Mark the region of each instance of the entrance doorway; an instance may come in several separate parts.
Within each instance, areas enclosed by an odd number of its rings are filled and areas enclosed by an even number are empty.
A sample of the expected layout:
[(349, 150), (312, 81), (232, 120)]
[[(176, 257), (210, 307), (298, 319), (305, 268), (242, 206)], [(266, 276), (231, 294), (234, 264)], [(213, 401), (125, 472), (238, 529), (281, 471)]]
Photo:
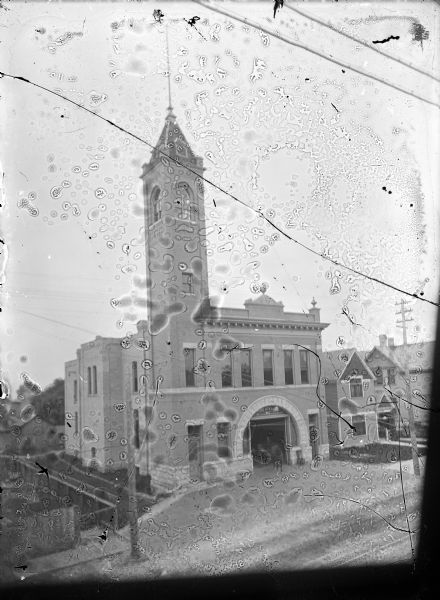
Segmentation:
[(290, 416), (277, 406), (268, 406), (255, 413), (245, 431), (244, 440), (244, 450), (250, 450), (253, 461), (254, 467), (263, 466), (272, 463), (290, 464), (290, 453), (289, 449), (292, 444), (292, 428)]
[(188, 449), (189, 471), (190, 480), (202, 480), (202, 425), (190, 425), (188, 428)]

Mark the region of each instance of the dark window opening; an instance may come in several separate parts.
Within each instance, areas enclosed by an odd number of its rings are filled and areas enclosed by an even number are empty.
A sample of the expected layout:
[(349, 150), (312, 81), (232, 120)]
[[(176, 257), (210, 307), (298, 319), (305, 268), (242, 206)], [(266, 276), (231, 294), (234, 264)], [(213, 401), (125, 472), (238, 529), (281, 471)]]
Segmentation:
[(383, 372), (381, 368), (379, 367), (377, 367), (374, 372), (374, 373), (376, 377), (376, 383), (379, 384), (383, 384)]
[(75, 434), (78, 434), (79, 427), (79, 423), (78, 412), (75, 412)]
[(393, 385), (395, 384), (395, 370), (394, 368), (390, 368), (389, 370), (388, 368), (388, 384)]
[(230, 439), (230, 432), (231, 428), (229, 422), (225, 423), (217, 423), (217, 429), (218, 451), (218, 456), (222, 458), (231, 458)]
[(232, 387), (232, 352), (230, 347), (222, 347), (222, 349), (226, 355), (223, 362), (221, 372), (221, 377), (222, 387)]
[(94, 365), (92, 369), (93, 373), (93, 394), (97, 394), (97, 367), (95, 366)]
[(355, 426), (356, 431), (353, 431), (353, 435), (356, 436), (366, 435), (366, 425), (365, 416), (363, 415), (353, 415), (352, 420), (352, 424), (354, 428)]
[(161, 213), (162, 215), (161, 209), (160, 194), (160, 190), (159, 188), (155, 188), (152, 194), (151, 200), (152, 210), (152, 219), (153, 223), (155, 223), (161, 219)]
[(136, 393), (137, 391), (138, 393), (138, 366), (137, 361), (133, 361), (132, 364), (132, 391)]
[(252, 387), (252, 374), (251, 353), (251, 349), (240, 349), (239, 355), (241, 363), (241, 387)]
[(77, 403), (78, 401), (78, 381), (75, 379), (73, 383), (73, 395), (74, 403)]
[(136, 449), (139, 449), (140, 445), (140, 438), (139, 417), (139, 411), (140, 410), (136, 409), (133, 411), (134, 423), (134, 444)]
[(300, 366), (301, 380), (301, 384), (307, 384), (310, 382), (309, 377), (309, 360), (308, 351), (303, 349), (302, 348), (299, 352), (300, 356)]
[(185, 371), (186, 387), (195, 387), (194, 367), (195, 369), (195, 349), (191, 348), (184, 348), (185, 364)]
[(363, 396), (363, 391), (362, 382), (361, 378), (352, 378), (350, 381), (350, 392), (351, 398), (362, 398)]
[(92, 393), (92, 374), (91, 367), (88, 367), (87, 370), (87, 376), (88, 394), (91, 395)]
[(263, 367), (264, 381), (264, 385), (273, 385), (274, 382), (273, 377), (273, 350), (263, 350)]
[(294, 383), (293, 366), (293, 350), (284, 350), (284, 362), (285, 384), (287, 385), (291, 385)]

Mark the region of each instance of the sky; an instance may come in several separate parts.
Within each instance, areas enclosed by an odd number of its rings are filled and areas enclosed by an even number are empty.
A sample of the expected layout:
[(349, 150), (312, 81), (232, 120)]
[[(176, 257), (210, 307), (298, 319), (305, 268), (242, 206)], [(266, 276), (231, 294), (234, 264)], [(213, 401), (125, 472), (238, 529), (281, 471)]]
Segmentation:
[[(225, 285), (224, 306), (239, 306), (255, 293), (250, 288), (255, 281), (268, 283), (267, 293), (291, 311), (307, 312), (314, 296), (329, 327), (323, 332), (323, 348), (371, 347), (383, 332), (401, 342), (401, 331), (396, 328), (396, 304), (403, 294), (322, 259), (322, 252), (350, 268), (438, 303), (438, 266), (439, 108), (412, 96), (411, 92), (435, 103), (439, 101), (439, 82), (420, 71), (439, 77), (439, 12), (434, 3), (347, 3), (343, 6), (301, 3), (300, 10), (364, 41), (391, 39), (373, 47), (407, 64), (392, 60), (284, 7), (273, 21), (272, 2), (211, 3), (214, 8), (229, 12), (230, 18), (192, 2), (103, 3), (95, 2), (57, 3), (9, 3), (0, 28), (0, 71), (25, 78), (38, 86), (4, 76), (0, 81), (2, 136), (0, 163), (4, 174), (1, 231), (4, 242), (0, 359), (2, 377), (16, 390), (23, 371), (43, 387), (64, 374), (64, 362), (75, 357), (76, 348), (98, 335), (120, 337), (134, 330), (135, 321), (147, 315), (136, 304), (125, 310), (112, 306), (111, 300), (143, 295), (134, 278), (146, 276), (142, 234), (140, 174), (162, 129), (168, 103), (165, 30), (168, 26), (172, 104), (180, 126), (195, 152), (204, 158), (205, 177), (262, 213), (308, 250), (276, 233), (269, 223), (208, 184), (204, 187), (207, 220), (218, 232), (209, 237), (210, 292), (217, 297)], [(437, 306), (407, 297), (412, 314), (408, 337), (410, 342), (434, 339)], [(430, 31), (423, 43), (415, 41), (411, 28), (416, 21)], [(408, 94), (352, 71), (352, 67), (406, 90)], [(98, 114), (148, 142), (144, 144), (99, 118)], [(160, 6), (165, 16), (163, 24), (156, 23), (151, 13)], [(51, 90), (89, 109), (94, 115), (52, 94)], [(228, 236), (232, 236), (232, 250), (220, 252)], [(183, 21), (199, 15), (196, 29)], [(355, 325), (341, 311), (347, 305)], [(254, 245), (245, 251), (244, 237)]]

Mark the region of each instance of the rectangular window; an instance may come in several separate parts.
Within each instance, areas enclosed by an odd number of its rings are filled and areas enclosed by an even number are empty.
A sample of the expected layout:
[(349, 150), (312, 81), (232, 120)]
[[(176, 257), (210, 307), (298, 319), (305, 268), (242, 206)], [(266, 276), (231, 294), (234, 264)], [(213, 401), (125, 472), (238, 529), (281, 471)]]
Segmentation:
[(78, 412), (75, 412), (75, 434), (78, 434), (79, 425)]
[(250, 349), (241, 349), (238, 353), (240, 360), (241, 366), (240, 364), (241, 370), (241, 387), (252, 387), (252, 367), (251, 360), (252, 358)]
[(195, 368), (195, 348), (184, 348), (185, 364), (185, 371), (186, 387), (195, 387), (194, 367)]
[(136, 449), (139, 449), (140, 445), (140, 439), (139, 418), (139, 411), (140, 410), (136, 409), (133, 411), (134, 425), (134, 444)]
[(299, 353), (300, 357), (300, 366), (301, 380), (301, 384), (306, 384), (310, 383), (309, 376), (309, 355), (308, 351), (304, 349), (300, 349)]
[(138, 391), (138, 366), (137, 361), (133, 361), (132, 364), (132, 391), (135, 393), (139, 392)]
[(78, 401), (78, 381), (75, 379), (73, 383), (73, 395), (74, 403), (76, 404)]
[(382, 385), (383, 383), (383, 372), (381, 368), (382, 367), (376, 367), (374, 370), (374, 374), (376, 377), (376, 383)]
[(263, 365), (264, 381), (264, 385), (273, 385), (273, 350), (263, 349)]
[(182, 289), (184, 293), (190, 294), (194, 293), (193, 286), (193, 276), (191, 273), (183, 272), (182, 275)]
[(88, 391), (88, 395), (91, 395), (92, 393), (92, 372), (91, 367), (88, 367), (87, 370), (87, 379)]
[(222, 362), (221, 375), (222, 387), (232, 387), (232, 354), (231, 347), (227, 346), (223, 346), (221, 350), (225, 353), (225, 357)]
[(293, 368), (293, 350), (284, 350), (284, 362), (285, 384), (287, 385), (291, 385), (294, 383)]
[(217, 429), (218, 451), (218, 456), (222, 458), (231, 458), (230, 439), (230, 423), (222, 423), (217, 423)]
[(363, 415), (353, 415), (352, 418), (352, 424), (354, 428), (355, 426), (356, 431), (353, 431), (353, 436), (358, 436), (365, 435), (366, 433), (366, 425), (365, 416)]
[(388, 368), (388, 382), (390, 385), (394, 385), (395, 383), (395, 370), (394, 368), (390, 368), (389, 370)]
[(350, 392), (351, 398), (361, 398), (363, 397), (363, 393), (362, 380), (361, 378), (351, 378), (350, 381)]
[(95, 366), (93, 366), (93, 394), (97, 394), (97, 367)]

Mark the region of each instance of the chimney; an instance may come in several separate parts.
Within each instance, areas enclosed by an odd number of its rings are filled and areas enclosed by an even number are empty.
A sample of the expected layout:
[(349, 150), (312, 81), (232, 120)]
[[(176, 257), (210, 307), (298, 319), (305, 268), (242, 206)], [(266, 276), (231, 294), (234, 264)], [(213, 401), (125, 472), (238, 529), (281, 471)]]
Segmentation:
[(395, 346), (394, 342), (394, 338), (393, 337), (389, 337), (388, 340), (388, 345), (390, 348), (394, 348)]
[(379, 335), (379, 339), (380, 347), (382, 347), (386, 346), (387, 340), (387, 336), (383, 334), (381, 335)]

